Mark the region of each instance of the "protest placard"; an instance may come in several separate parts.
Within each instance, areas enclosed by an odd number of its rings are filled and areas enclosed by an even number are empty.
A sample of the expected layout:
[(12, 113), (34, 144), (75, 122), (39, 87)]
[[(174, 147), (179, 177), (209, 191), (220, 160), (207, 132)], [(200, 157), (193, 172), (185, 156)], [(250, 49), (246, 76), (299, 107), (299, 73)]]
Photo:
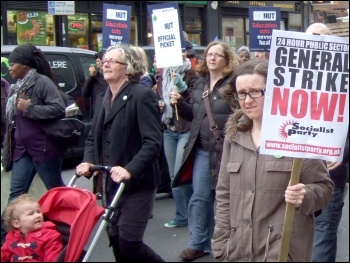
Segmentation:
[(260, 150), (262, 154), (303, 158), (312, 158), (333, 161), (342, 161), (349, 120), (349, 46), (348, 39), (334, 36), (314, 35), (304, 33), (273, 30), (265, 99)]
[(280, 29), (281, 13), (280, 8), (270, 7), (249, 7), (249, 31), (250, 47), (250, 51), (268, 52), (270, 49), (272, 34), (273, 30)]
[(182, 52), (181, 43), (179, 23), (178, 17), (178, 13), (176, 9), (172, 9), (165, 12), (161, 11), (153, 10), (152, 19), (154, 43), (155, 49), (155, 53), (157, 60), (157, 67), (161, 68), (166, 67), (178, 66), (183, 64)]
[(102, 25), (103, 40), (102, 45), (105, 50), (110, 46), (113, 46), (119, 43), (126, 44), (130, 44), (130, 38), (131, 16), (131, 6), (118, 5), (108, 4), (103, 4), (103, 27)]

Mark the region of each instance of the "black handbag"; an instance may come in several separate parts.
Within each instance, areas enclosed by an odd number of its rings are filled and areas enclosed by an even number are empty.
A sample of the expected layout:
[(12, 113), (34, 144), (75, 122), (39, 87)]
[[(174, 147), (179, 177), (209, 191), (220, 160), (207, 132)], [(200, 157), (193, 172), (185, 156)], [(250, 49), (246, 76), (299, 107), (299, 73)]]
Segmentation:
[[(72, 116), (66, 117), (66, 116), (58, 118), (54, 120), (49, 120), (39, 121), (42, 128), (49, 137), (59, 145), (63, 147), (78, 146), (83, 135), (85, 127), (85, 124), (81, 121), (82, 117), (82, 112), (78, 109)], [(65, 103), (66, 108), (67, 107), (75, 103), (74, 99), (62, 91), (59, 91)]]

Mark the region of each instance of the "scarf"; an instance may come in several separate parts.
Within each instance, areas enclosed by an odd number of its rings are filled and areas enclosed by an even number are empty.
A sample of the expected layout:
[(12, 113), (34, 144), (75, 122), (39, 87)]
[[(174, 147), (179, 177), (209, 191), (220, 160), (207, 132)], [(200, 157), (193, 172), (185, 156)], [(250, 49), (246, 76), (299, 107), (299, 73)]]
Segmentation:
[(170, 124), (173, 117), (173, 109), (172, 109), (170, 100), (171, 92), (174, 88), (174, 86), (176, 90), (176, 86), (173, 84), (171, 76), (171, 70), (183, 76), (185, 72), (191, 69), (191, 63), (190, 61), (187, 57), (184, 61), (183, 65), (175, 67), (171, 67), (165, 68), (163, 69), (162, 82), (162, 91), (164, 103), (165, 104), (164, 111), (162, 115), (162, 121), (166, 124)]
[(17, 108), (17, 96), (27, 91), (29, 88), (28, 84), (30, 80), (32, 80), (36, 72), (36, 68), (31, 68), (28, 72), (23, 79), (19, 79), (11, 90), (10, 94), (9, 95), (6, 106), (6, 115), (8, 122), (8, 123), (12, 124), (14, 122), (16, 110)]

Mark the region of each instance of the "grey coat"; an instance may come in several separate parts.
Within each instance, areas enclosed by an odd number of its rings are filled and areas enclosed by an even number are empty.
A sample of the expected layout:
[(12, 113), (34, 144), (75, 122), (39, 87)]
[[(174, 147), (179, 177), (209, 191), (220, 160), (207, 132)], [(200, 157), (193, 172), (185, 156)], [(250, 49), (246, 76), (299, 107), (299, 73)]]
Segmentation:
[[(290, 180), (293, 158), (287, 157), (280, 158), (269, 155), (262, 155), (255, 148), (250, 132), (238, 132), (235, 127), (240, 115), (235, 113), (228, 121), (220, 171), (216, 191), (217, 208), (216, 212), (214, 233), (212, 239), (212, 248), (214, 257), (223, 261), (239, 262), (246, 261), (263, 261), (266, 252), (266, 262), (277, 261), (280, 249), (286, 204), (284, 194)], [(290, 244), (288, 261), (300, 262), (311, 261), (314, 230), (314, 212), (326, 206), (331, 199), (334, 185), (330, 178), (324, 161), (313, 159), (303, 159), (300, 177), (300, 183), (306, 184), (306, 194), (300, 207), (296, 209)]]
[[(28, 118), (38, 121), (43, 120), (55, 119), (61, 117), (65, 115), (65, 104), (60, 94), (58, 89), (51, 79), (44, 75), (35, 72), (33, 79), (29, 81), (28, 85), (29, 87), (25, 93), (23, 97), (27, 99), (30, 98), (31, 102), (28, 106), (23, 112), (23, 115)], [(6, 131), (4, 141), (2, 156), (2, 164), (5, 170), (6, 171), (10, 171), (12, 167), (13, 144), (14, 142), (12, 137), (14, 131), (12, 125), (6, 122)]]

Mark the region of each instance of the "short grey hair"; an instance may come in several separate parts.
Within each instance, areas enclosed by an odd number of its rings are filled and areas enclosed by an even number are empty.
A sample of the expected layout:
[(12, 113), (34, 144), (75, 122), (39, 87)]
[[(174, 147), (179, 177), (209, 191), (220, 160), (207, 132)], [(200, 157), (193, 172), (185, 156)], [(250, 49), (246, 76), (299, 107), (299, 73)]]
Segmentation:
[(134, 82), (139, 82), (141, 76), (143, 75), (145, 66), (144, 63), (138, 54), (129, 45), (121, 44), (117, 44), (114, 46), (110, 46), (107, 50), (105, 54), (105, 55), (110, 51), (116, 49), (120, 51), (121, 54), (120, 61), (126, 64), (126, 74), (129, 79), (130, 80)]

